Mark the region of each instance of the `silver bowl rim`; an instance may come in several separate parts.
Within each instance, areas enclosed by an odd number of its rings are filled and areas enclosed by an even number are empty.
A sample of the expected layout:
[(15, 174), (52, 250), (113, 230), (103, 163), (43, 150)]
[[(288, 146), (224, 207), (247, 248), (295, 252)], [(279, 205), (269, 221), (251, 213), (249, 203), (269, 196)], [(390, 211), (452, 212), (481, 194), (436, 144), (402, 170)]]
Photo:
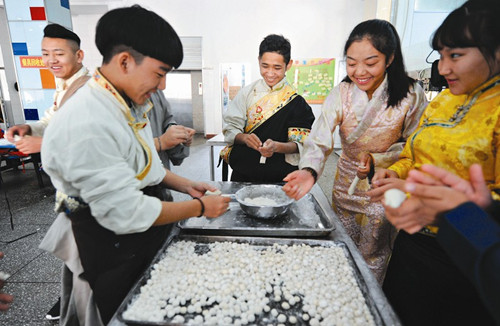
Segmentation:
[(269, 184), (263, 184), (259, 185), (251, 185), (243, 187), (237, 191), (236, 191), (235, 195), (235, 199), (242, 205), (244, 205), (248, 207), (256, 207), (254, 208), (265, 207), (276, 208), (289, 206), (293, 203), (294, 199), (289, 197), (285, 195), (287, 199), (284, 203), (281, 203), (277, 205), (257, 205), (248, 203), (243, 200), (240, 196), (244, 189), (245, 190), (249, 188), (273, 188), (282, 190), (282, 186)]

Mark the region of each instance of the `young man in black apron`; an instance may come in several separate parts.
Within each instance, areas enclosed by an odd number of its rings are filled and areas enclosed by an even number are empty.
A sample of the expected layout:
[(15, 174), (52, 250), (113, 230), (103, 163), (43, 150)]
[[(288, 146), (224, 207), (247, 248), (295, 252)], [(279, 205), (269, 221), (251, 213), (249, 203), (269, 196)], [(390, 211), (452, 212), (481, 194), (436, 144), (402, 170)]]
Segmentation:
[[(71, 303), (78, 295), (67, 281), (68, 274), (75, 273), (89, 284), (92, 291), (87, 307), (96, 306), (95, 312), (103, 325), (108, 323), (123, 299), (151, 261), (168, 235), (171, 223), (194, 216), (216, 217), (227, 211), (229, 199), (221, 196), (203, 196), (207, 189), (215, 192), (215, 188), (205, 183), (191, 181), (166, 170), (159, 159), (147, 114), (151, 107), (150, 94), (165, 88), (167, 72), (181, 64), (183, 55), (181, 42), (173, 28), (158, 15), (139, 6), (114, 9), (107, 13), (99, 20), (96, 30), (96, 44), (103, 57), (103, 65), (94, 72), (92, 77), (65, 105), (65, 109), (55, 116), (46, 131), (42, 151), (45, 169), (57, 190), (56, 206), (60, 214), (47, 234), (43, 242), (51, 242), (52, 252), (69, 264), (79, 260), (81, 264), (78, 269), (64, 269), (62, 305), (61, 319), (73, 320), (72, 324), (83, 323), (71, 307)], [(191, 195), (193, 200), (181, 202), (167, 202), (161, 200), (160, 182), (172, 189)], [(71, 245), (71, 237), (67, 238), (69, 220), (77, 249), (71, 252), (64, 243)]]

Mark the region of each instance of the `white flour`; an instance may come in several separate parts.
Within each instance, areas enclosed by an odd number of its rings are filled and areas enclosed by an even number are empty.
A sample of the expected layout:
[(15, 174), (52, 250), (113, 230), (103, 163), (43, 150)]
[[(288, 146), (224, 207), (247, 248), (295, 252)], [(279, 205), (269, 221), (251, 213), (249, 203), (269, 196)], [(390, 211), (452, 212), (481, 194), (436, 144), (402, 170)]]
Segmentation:
[(261, 197), (249, 198), (245, 198), (244, 201), (247, 204), (261, 206), (277, 206), (278, 204), (275, 200), (268, 198), (260, 196)]

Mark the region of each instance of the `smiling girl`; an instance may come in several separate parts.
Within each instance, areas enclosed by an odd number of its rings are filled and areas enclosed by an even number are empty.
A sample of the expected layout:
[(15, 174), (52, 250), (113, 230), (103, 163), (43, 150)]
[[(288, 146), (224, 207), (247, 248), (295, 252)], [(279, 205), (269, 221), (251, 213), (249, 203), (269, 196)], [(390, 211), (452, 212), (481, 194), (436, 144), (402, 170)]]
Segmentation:
[[(375, 200), (388, 189), (399, 183), (397, 178), (406, 179), (409, 171), (423, 164), (433, 164), (469, 181), (469, 168), (474, 164), (480, 164), (493, 199), (500, 199), (500, 11), (500, 2), (496, 0), (476, 0), (467, 2), (448, 16), (434, 34), (431, 47), (440, 52), (439, 73), (446, 78), (449, 88), (441, 92), (427, 107), (418, 128), (408, 140), (399, 160), (386, 170), (379, 170), (375, 175), (373, 184), (378, 187), (369, 193)], [(474, 288), (439, 245), (435, 238), (438, 228), (434, 225), (425, 227), (418, 233), (411, 235), (401, 229), (397, 237), (383, 289), (404, 325), (490, 325), (495, 323), (482, 304)], [(470, 225), (471, 233), (475, 225)]]
[[(399, 37), (395, 29), (390, 23), (380, 20), (370, 20), (361, 23), (354, 28), (347, 41), (344, 50), (347, 66), (347, 77), (333, 89), (323, 105), (321, 116), (314, 122), (310, 136), (306, 140), (300, 163), (301, 170), (293, 172), (284, 179), (287, 183), (283, 188), (291, 198), (299, 199), (310, 190), (323, 169), (326, 159), (333, 149), (333, 136), (335, 128), (338, 127), (342, 143), (342, 153), (338, 162), (332, 197), (333, 207), (348, 232), (379, 282), (383, 281), (392, 242), (396, 231), (385, 218), (383, 206), (379, 203), (371, 203), (365, 193), (370, 187), (367, 177), (377, 168), (385, 168), (395, 162), (408, 137), (415, 129), (426, 104), (423, 89), (410, 78), (406, 74), (402, 56)], [(361, 180), (352, 194), (348, 194), (348, 189), (357, 175)]]

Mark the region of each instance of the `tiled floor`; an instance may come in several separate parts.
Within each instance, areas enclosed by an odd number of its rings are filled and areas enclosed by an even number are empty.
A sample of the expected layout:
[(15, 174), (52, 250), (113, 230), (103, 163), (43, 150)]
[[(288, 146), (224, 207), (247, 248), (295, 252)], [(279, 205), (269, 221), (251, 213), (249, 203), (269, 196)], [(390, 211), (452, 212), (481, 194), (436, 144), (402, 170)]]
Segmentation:
[[(3, 291), (14, 295), (15, 302), (7, 313), (0, 313), (0, 326), (37, 325), (57, 325), (57, 323), (45, 320), (45, 314), (57, 300), (60, 288), (59, 282), (61, 263), (51, 255), (39, 249), (38, 245), (52, 222), (56, 215), (53, 210), (54, 190), (47, 175), (42, 176), (46, 187), (39, 189), (34, 170), (29, 165), (25, 172), (19, 171), (3, 171), (1, 175), (4, 183), (0, 184), (0, 251), (5, 252), (5, 258), (0, 261), (0, 270), (11, 274)], [(191, 154), (180, 166), (171, 168), (174, 172), (194, 180), (210, 180), (209, 146), (205, 146), (205, 139), (201, 136), (196, 136), (191, 149)], [(319, 180), (320, 186), (330, 199), (334, 169), (337, 158), (334, 154), (328, 159), (325, 172)], [(216, 169), (215, 180), (221, 180), (221, 169)], [(12, 214), (15, 230), (11, 230), (9, 207)]]
[[(2, 171), (3, 182), (0, 187), (0, 251), (4, 251), (5, 257), (0, 262), (0, 270), (12, 274), (3, 290), (15, 296), (15, 302), (7, 313), (0, 313), (0, 325), (53, 325), (54, 323), (44, 320), (45, 314), (55, 302), (59, 294), (60, 262), (51, 255), (38, 249), (38, 245), (55, 217), (53, 210), (54, 190), (50, 185), (50, 179), (44, 174), (45, 188), (39, 189), (34, 170), (28, 168), (26, 172), (18, 171)], [(15, 226), (13, 231), (10, 226), (10, 212)]]

